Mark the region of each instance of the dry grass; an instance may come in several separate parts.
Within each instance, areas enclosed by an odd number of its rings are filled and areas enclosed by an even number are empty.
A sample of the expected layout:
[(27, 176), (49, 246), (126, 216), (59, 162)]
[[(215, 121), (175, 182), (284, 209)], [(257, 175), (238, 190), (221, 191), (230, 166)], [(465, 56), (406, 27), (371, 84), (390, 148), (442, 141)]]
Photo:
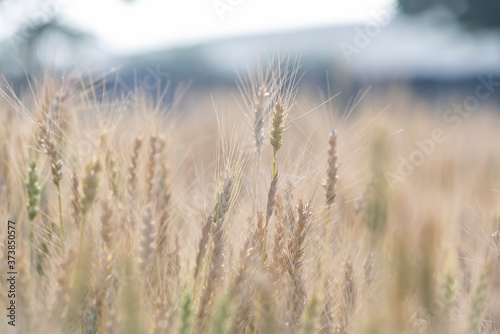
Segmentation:
[[(2, 218), (17, 221), (17, 333), (449, 333), (500, 333), (500, 243), (498, 219), (500, 211), (500, 150), (497, 139), (500, 117), (487, 105), (454, 129), (442, 119), (440, 111), (426, 105), (419, 113), (413, 100), (401, 97), (389, 111), (384, 103), (361, 101), (347, 118), (330, 103), (311, 108), (313, 98), (297, 92), (298, 70), (292, 63), (283, 63), (241, 79), (242, 103), (215, 96), (217, 111), (201, 93), (193, 108), (174, 110), (129, 97), (113, 99), (104, 94), (103, 102), (93, 97), (99, 85), (84, 83), (61, 89), (56, 80), (35, 85), (32, 93), (18, 98), (4, 87), (0, 116), (0, 185)], [(407, 159), (420, 147), (415, 143), (431, 137), (435, 128), (443, 128), (446, 138), (412, 171), (394, 183), (401, 157)], [(7, 254), (6, 223), (0, 229), (0, 254), (3, 273)], [(0, 305), (7, 305), (6, 280), (0, 282)], [(0, 332), (12, 331), (3, 315)]]

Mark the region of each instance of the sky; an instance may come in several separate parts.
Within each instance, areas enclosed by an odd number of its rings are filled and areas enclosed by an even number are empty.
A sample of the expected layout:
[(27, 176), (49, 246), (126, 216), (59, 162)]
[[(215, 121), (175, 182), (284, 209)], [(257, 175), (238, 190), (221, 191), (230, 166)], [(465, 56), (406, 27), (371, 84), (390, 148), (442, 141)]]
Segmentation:
[(9, 13), (0, 18), (0, 36), (12, 30), (16, 22), (25, 21), (35, 21), (45, 13), (57, 13), (73, 26), (79, 27), (96, 35), (112, 53), (122, 54), (142, 52), (164, 47), (193, 44), (209, 40), (239, 35), (313, 27), (337, 24), (345, 24), (365, 22), (372, 19), (374, 11), (394, 6), (394, 0), (355, 0), (343, 1), (321, 0), (294, 1), (286, 0), (137, 0), (130, 2), (119, 0), (45, 0), (45, 6), (34, 0), (25, 0), (23, 6), (10, 0)]

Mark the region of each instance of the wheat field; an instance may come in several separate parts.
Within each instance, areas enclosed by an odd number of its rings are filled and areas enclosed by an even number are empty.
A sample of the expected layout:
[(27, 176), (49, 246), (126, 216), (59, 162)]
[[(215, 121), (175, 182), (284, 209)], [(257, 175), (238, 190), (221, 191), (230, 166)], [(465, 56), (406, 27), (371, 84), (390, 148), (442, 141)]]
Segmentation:
[[(130, 95), (113, 95), (102, 80), (48, 78), (33, 81), (19, 97), (4, 83), (0, 103), (0, 179), (1, 205), (0, 250), (2, 273), (10, 272), (8, 257), (15, 253), (15, 327), (8, 324), (11, 283), (2, 276), (0, 298), (3, 311), (0, 333), (447, 333), (500, 333), (500, 148), (497, 141), (500, 118), (494, 105), (485, 103), (471, 114), (447, 114), (403, 91), (367, 100), (361, 92), (346, 108), (338, 105), (333, 94), (320, 98), (300, 86), (301, 71), (294, 61), (279, 61), (241, 75), (233, 91), (204, 94), (178, 89), (167, 104)], [(15, 222), (15, 252), (9, 246), (7, 219)]]

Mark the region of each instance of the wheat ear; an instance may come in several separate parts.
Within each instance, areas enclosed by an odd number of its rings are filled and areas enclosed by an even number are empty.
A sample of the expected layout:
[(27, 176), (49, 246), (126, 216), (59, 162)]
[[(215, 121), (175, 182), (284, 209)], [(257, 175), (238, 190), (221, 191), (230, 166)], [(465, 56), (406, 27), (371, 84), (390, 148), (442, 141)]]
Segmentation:
[(72, 286), (72, 282), (71, 278), (74, 267), (74, 263), (76, 252), (73, 248), (71, 248), (65, 255), (58, 267), (58, 274), (56, 279), (57, 285), (57, 289), (54, 298), (53, 304), (49, 308), (49, 317), (57, 317), (64, 318), (65, 311), (70, 299), (70, 293)]
[(134, 198), (136, 194), (137, 182), (137, 166), (140, 149), (142, 145), (142, 139), (139, 137), (135, 139), (134, 143), (133, 152), (131, 157), (131, 161), (129, 169), (128, 186), (128, 188), (127, 188), (130, 199)]
[(59, 208), (59, 213), (61, 233), (61, 244), (63, 252), (65, 248), (64, 245), (64, 227), (62, 213), (62, 204), (60, 186), (60, 182), (63, 176), (62, 171), (63, 162), (57, 149), (55, 142), (49, 129), (46, 125), (40, 124), (39, 129), (40, 127), (39, 143), (40, 147), (44, 150), (44, 152), (49, 158), (51, 169), (52, 176), (52, 180), (57, 189), (58, 200)]
[(36, 165), (34, 161), (30, 163), (28, 171), (28, 179), (26, 183), (27, 195), (28, 199), (27, 200), (26, 207), (28, 214), (28, 218), (31, 222), (30, 227), (30, 258), (32, 264), (33, 262), (34, 233), (33, 228), (33, 222), (38, 212), (38, 197), (40, 193), (40, 188), (38, 180), (38, 175)]
[(258, 158), (260, 156), (264, 134), (263, 130), (265, 119), (265, 103), (266, 97), (270, 94), (266, 90), (266, 86), (260, 86), (257, 95), (255, 102), (254, 111), (254, 139)]
[(469, 328), (471, 333), (475, 333), (479, 330), (482, 319), (484, 313), (487, 296), (487, 292), (489, 284), (490, 276), (490, 267), (487, 263), (480, 274), (473, 293), (471, 303), (468, 319)]
[(99, 185), (100, 180), (99, 175), (101, 168), (100, 162), (97, 158), (93, 158), (86, 166), (86, 172), (85, 176), (83, 180), (83, 196), (81, 199), (81, 204), (82, 220), (80, 226), (79, 252), (78, 261), (78, 268), (79, 270), (83, 255), (83, 248), (87, 214), (95, 200), (97, 196)]
[(154, 186), (155, 171), (156, 167), (157, 155), (157, 136), (150, 136), (150, 150), (148, 160), (146, 178), (146, 186), (148, 202), (152, 201)]
[(309, 219), (311, 215), (309, 204), (304, 205), (301, 200), (297, 206), (298, 215), (298, 219), (288, 246), (290, 259), (289, 261), (288, 270), (292, 283), (290, 295), (291, 323), (294, 327), (298, 326), (305, 306), (305, 302), (307, 295), (304, 282), (301, 275), (301, 271), (303, 260), (304, 249), (303, 245), (309, 226)]
[(229, 209), (231, 204), (232, 191), (233, 185), (233, 177), (227, 174), (224, 179), (224, 183), (221, 191), (219, 194), (219, 198), (216, 204), (215, 208), (214, 217), (214, 221), (220, 220), (224, 220), (225, 216)]
[(29, 164), (28, 175), (28, 179), (26, 183), (26, 187), (28, 196), (26, 207), (28, 212), (28, 217), (30, 221), (33, 221), (36, 216), (38, 212), (38, 196), (40, 193), (40, 188), (38, 180), (38, 174), (35, 160)]
[(153, 219), (153, 207), (150, 205), (148, 205), (145, 212), (143, 216), (143, 224), (141, 232), (140, 246), (139, 253), (139, 269), (146, 277), (149, 272), (149, 264), (153, 253), (155, 249), (155, 223)]
[(187, 291), (184, 295), (181, 306), (181, 314), (180, 319), (179, 334), (190, 334), (191, 332), (193, 319), (192, 298), (191, 293), (190, 295)]
[(265, 218), (266, 227), (267, 229), (268, 224), (273, 212), (276, 201), (276, 197), (277, 187), (279, 178), (279, 174), (280, 173), (276, 172), (273, 178), (269, 188), (267, 204), (266, 211), (266, 220)]
[(265, 224), (262, 229), (264, 234), (262, 249), (262, 264), (264, 264), (266, 257), (267, 246), (268, 232), (268, 225), (274, 209), (276, 192), (277, 192), (277, 186), (279, 178), (279, 174), (280, 173), (276, 172), (273, 178), (269, 189), (268, 196), (266, 211)]
[(337, 333), (348, 333), (348, 328), (351, 316), (354, 310), (356, 303), (356, 288), (354, 278), (353, 267), (350, 255), (348, 256), (344, 262), (342, 266), (344, 275), (343, 288), (343, 305), (340, 320), (339, 318), (339, 323), (337, 326)]
[(331, 207), (332, 207), (335, 201), (336, 195), (336, 184), (338, 179), (337, 170), (338, 172), (337, 157), (336, 148), (337, 136), (335, 128), (331, 133), (328, 141), (329, 147), (327, 153), (328, 157), (327, 170), (327, 177), (323, 185), (325, 189), (326, 200), (327, 208), (327, 214), (325, 226), (325, 233), (323, 253), (322, 268), (322, 275), (324, 278), (325, 272), (325, 268), (327, 259), (328, 251), (328, 241), (330, 232), (329, 228), (330, 222)]
[(112, 250), (112, 242), (114, 231), (111, 220), (113, 213), (111, 206), (108, 200), (103, 200), (101, 205), (102, 209), (101, 220), (101, 235), (103, 243), (102, 264), (100, 271), (99, 283), (100, 285), (97, 289), (95, 298), (96, 302), (96, 308), (100, 317), (99, 326), (101, 332), (104, 329), (107, 315), (105, 313), (107, 309), (105, 303), (108, 296), (107, 291), (113, 276), (113, 268), (114, 254)]
[(207, 218), (202, 230), (202, 234), (198, 245), (198, 252), (196, 257), (194, 275), (195, 282), (200, 271), (200, 269), (202, 265), (202, 261), (206, 252), (210, 234), (210, 230), (213, 223), (213, 219), (211, 214)]
[(71, 178), (72, 182), (72, 200), (71, 198), (72, 206), (72, 215), (76, 228), (80, 228), (80, 223), (82, 216), (80, 201), (79, 184), (79, 179), (76, 173), (74, 171)]
[(316, 332), (315, 330), (317, 325), (316, 323), (318, 315), (318, 305), (319, 303), (316, 297), (313, 297), (309, 303), (308, 307), (307, 307), (302, 327), (302, 333), (305, 334), (312, 334)]
[(275, 225), (274, 239), (273, 246), (273, 267), (274, 283), (276, 284), (280, 281), (282, 273), (286, 271), (286, 264), (285, 253), (286, 246), (287, 230), (285, 224), (282, 199), (280, 195), (276, 195), (276, 202), (277, 222)]
[(338, 178), (337, 171), (338, 173), (336, 142), (337, 144), (337, 134), (336, 130), (333, 130), (330, 135), (328, 143), (329, 145), (328, 151), (327, 176), (323, 186), (324, 186), (326, 193), (326, 202), (328, 206), (332, 206), (334, 204), (336, 197), (336, 185)]
[(197, 333), (203, 333), (206, 329), (208, 314), (212, 305), (216, 289), (223, 275), (224, 252), (225, 246), (223, 224), (222, 218), (213, 223), (215, 224), (212, 238), (214, 246), (210, 257), (209, 268), (203, 293), (200, 301), (197, 318), (198, 320), (197, 325)]
[(274, 106), (270, 124), (270, 142), (273, 149), (273, 178), (276, 172), (277, 162), (277, 154), (282, 144), (282, 137), (284, 132), (285, 126), (285, 120), (286, 116), (285, 111), (285, 105), (278, 101)]

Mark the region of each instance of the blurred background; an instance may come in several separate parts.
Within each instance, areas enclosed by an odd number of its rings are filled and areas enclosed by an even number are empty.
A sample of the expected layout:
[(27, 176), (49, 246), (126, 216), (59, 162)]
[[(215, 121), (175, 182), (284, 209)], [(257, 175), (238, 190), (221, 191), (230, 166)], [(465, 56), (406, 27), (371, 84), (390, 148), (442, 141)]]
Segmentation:
[(96, 76), (106, 72), (115, 79), (114, 87), (125, 92), (139, 88), (153, 93), (164, 88), (168, 84), (189, 83), (194, 90), (216, 89), (234, 85), (237, 75), (256, 63), (287, 54), (300, 56), (304, 73), (301, 84), (316, 89), (342, 93), (339, 99), (345, 99), (370, 86), (372, 94), (395, 87), (404, 87), (417, 96), (430, 101), (440, 101), (444, 97), (473, 92), (480, 79), (500, 82), (500, 2), (496, 0), (371, 0), (331, 1), (202, 0), (170, 1), (140, 0), (0, 0), (0, 72), (16, 91), (27, 86), (27, 79), (46, 72)]

